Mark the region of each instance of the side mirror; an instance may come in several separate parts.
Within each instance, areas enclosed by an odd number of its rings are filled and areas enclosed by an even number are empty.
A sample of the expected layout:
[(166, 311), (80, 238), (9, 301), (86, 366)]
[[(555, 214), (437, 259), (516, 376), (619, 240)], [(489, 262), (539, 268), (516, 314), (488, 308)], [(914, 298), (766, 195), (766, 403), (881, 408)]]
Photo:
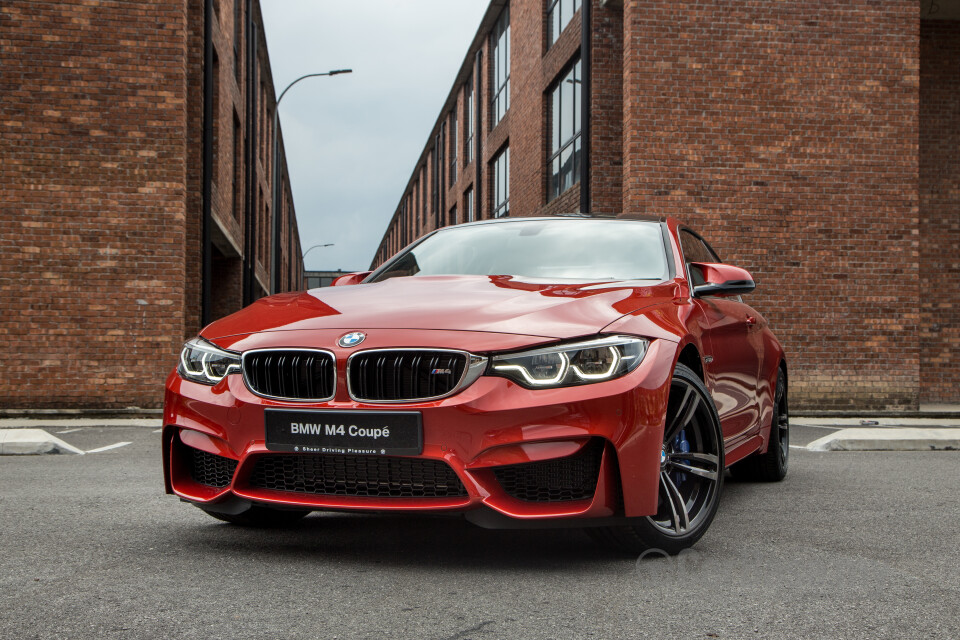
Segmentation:
[(691, 271), (698, 270), (702, 276), (702, 283), (693, 283), (693, 296), (736, 296), (752, 292), (756, 286), (750, 273), (743, 269), (730, 265), (715, 263), (701, 263), (695, 262), (690, 264)]
[(346, 274), (337, 278), (332, 281), (330, 286), (341, 286), (358, 284), (369, 275), (370, 275), (371, 271), (366, 271), (364, 272), (358, 272)]

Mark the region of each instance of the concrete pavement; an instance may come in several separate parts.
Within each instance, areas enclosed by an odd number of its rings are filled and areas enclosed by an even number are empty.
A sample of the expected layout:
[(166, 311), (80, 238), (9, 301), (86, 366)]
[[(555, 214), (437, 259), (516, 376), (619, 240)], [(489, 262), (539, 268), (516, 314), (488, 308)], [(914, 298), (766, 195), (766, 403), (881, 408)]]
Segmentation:
[[(162, 492), (159, 434), (145, 428), (89, 427), (60, 436), (87, 452), (130, 440), (133, 444), (83, 456), (6, 457), (0, 463), (0, 638), (423, 638), (427, 639), (568, 638), (950, 638), (960, 626), (960, 580), (955, 565), (959, 503), (956, 453), (813, 452), (794, 448), (788, 478), (780, 484), (727, 483), (716, 521), (692, 553), (674, 559), (625, 557), (603, 550), (578, 530), (487, 531), (457, 519), (314, 513), (292, 530), (243, 529), (222, 523)], [(824, 428), (794, 426), (793, 443), (801, 448), (824, 434)]]

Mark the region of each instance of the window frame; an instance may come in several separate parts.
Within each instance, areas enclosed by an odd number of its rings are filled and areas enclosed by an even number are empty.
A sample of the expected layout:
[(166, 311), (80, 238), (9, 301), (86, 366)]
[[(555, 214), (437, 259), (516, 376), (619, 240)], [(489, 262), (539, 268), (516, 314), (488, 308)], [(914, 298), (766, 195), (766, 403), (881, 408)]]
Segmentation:
[[(563, 188), (562, 163), (554, 184), (554, 162), (561, 158), (567, 149), (571, 149), (572, 158), (576, 157), (578, 142), (582, 153), (582, 144), (583, 118), (581, 101), (577, 96), (582, 90), (582, 63), (579, 57), (572, 64), (566, 67), (559, 79), (552, 86), (550, 93), (550, 154), (547, 159), (548, 192), (547, 203), (552, 202), (572, 187), (580, 183), (580, 171), (576, 171), (576, 163), (571, 168), (572, 179), (568, 187)], [(571, 101), (573, 116), (572, 134), (568, 139), (560, 141), (554, 139), (562, 135), (563, 105), (562, 92), (564, 83), (571, 79), (574, 86)]]
[(511, 48), (510, 7), (508, 3), (503, 9), (490, 35), (490, 59), (491, 85), (490, 115), (491, 128), (496, 127), (510, 109), (510, 76)]
[[(500, 218), (509, 217), (510, 181), (510, 149), (509, 144), (505, 144), (496, 155), (491, 162), (490, 170), (492, 179), (491, 186), (491, 217), (495, 219)], [(502, 189), (504, 196), (502, 200), (498, 201), (500, 191), (499, 179), (501, 171), (500, 162), (503, 161), (504, 184)]]
[[(546, 16), (547, 36), (546, 41), (548, 49), (554, 45), (572, 21), (577, 12), (582, 8), (582, 0), (548, 0)], [(571, 8), (572, 10), (564, 22), (564, 7)], [(558, 14), (557, 25), (555, 25), (553, 17), (556, 9)], [(555, 26), (559, 27), (555, 31)]]
[(465, 85), (464, 90), (464, 117), (465, 125), (464, 150), (465, 166), (471, 164), (474, 160), (475, 118), (474, 120), (475, 101), (473, 76), (471, 76)]
[(457, 182), (458, 164), (459, 155), (458, 150), (459, 140), (458, 125), (457, 108), (451, 110), (450, 119), (450, 128), (448, 141), (449, 153), (449, 164), (448, 187), (452, 187)]

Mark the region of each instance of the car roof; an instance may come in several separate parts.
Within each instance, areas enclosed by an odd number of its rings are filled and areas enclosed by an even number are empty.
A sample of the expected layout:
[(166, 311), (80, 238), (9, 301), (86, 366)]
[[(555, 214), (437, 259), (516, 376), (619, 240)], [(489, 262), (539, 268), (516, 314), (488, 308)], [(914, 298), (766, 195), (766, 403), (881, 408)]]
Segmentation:
[(557, 214), (550, 216), (522, 217), (507, 217), (474, 221), (450, 226), (454, 227), (460, 227), (528, 221), (569, 220), (602, 220), (626, 222), (638, 221), (664, 223), (670, 221), (668, 217), (643, 214), (628, 214), (624, 216), (613, 215), (575, 214)]

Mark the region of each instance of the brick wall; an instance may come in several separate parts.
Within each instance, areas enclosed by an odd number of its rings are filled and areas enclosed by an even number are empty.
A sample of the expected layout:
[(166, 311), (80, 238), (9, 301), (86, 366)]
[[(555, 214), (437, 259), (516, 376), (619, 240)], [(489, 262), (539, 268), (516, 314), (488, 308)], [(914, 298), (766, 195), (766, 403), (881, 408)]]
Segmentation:
[(600, 7), (599, 1), (593, 0), (591, 22), (591, 138), (590, 209), (592, 213), (610, 214), (624, 211), (623, 202), (623, 67), (624, 63), (623, 52), (624, 30), (622, 9)]
[(921, 304), (921, 402), (940, 403), (957, 401), (960, 387), (960, 284), (960, 179), (960, 21), (922, 20), (920, 35), (920, 226), (921, 248), (920, 256)]
[(203, 154), (202, 135), (203, 115), (204, 11), (204, 2), (186, 0), (188, 19), (188, 42), (184, 53), (187, 67), (187, 86), (194, 89), (187, 92), (187, 135), (191, 137), (191, 144), (187, 144), (186, 174), (187, 184), (185, 211), (186, 230), (183, 249), (185, 278), (185, 284), (182, 303), (184, 316), (181, 332), (184, 340), (192, 338), (201, 322), (202, 234), (203, 213), (202, 208), (203, 184), (202, 180)]
[(0, 105), (0, 292), (3, 308), (0, 325), (0, 406), (88, 406), (119, 407), (158, 403), (162, 397), (162, 380), (174, 363), (183, 333), (185, 160), (187, 144), (186, 6), (184, 0), (158, 0), (152, 3), (6, 0), (0, 6), (0, 72), (4, 89)]
[[(199, 332), (201, 318), (204, 0), (157, 0), (147, 4), (131, 2), (5, 0), (0, 6), (0, 298), (0, 409), (156, 407), (162, 402), (163, 380), (175, 364), (183, 339)], [(243, 286), (244, 216), (256, 210), (236, 185), (242, 184), (246, 170), (243, 153), (246, 111), (243, 76), (246, 52), (245, 43), (236, 49), (235, 11), (238, 0), (219, 0), (213, 28), (216, 71), (212, 212), (215, 220), (211, 309), (215, 318), (241, 307)], [(299, 235), (284, 229), (284, 264), (298, 275), (284, 278), (286, 286), (298, 286), (302, 268)], [(261, 28), (258, 65), (262, 80), (261, 118), (273, 108), (274, 92)], [(256, 145), (263, 150), (256, 168), (256, 184), (270, 194), (269, 140), (261, 127)], [(266, 241), (252, 244), (269, 246), (269, 223), (263, 219), (254, 232)], [(260, 279), (269, 284), (269, 263), (261, 251)], [(256, 23), (263, 24), (254, 1)], [(287, 218), (296, 216), (288, 203)]]
[(726, 260), (752, 271), (759, 287), (747, 300), (766, 316), (785, 345), (792, 372), (791, 395), (795, 406), (834, 409), (916, 408), (919, 394), (918, 89), (918, 4), (907, 0), (854, 0), (838, 3), (803, 0), (775, 4), (722, 0), (679, 5), (669, 1), (625, 2), (624, 149), (624, 210), (674, 215), (702, 231)]

